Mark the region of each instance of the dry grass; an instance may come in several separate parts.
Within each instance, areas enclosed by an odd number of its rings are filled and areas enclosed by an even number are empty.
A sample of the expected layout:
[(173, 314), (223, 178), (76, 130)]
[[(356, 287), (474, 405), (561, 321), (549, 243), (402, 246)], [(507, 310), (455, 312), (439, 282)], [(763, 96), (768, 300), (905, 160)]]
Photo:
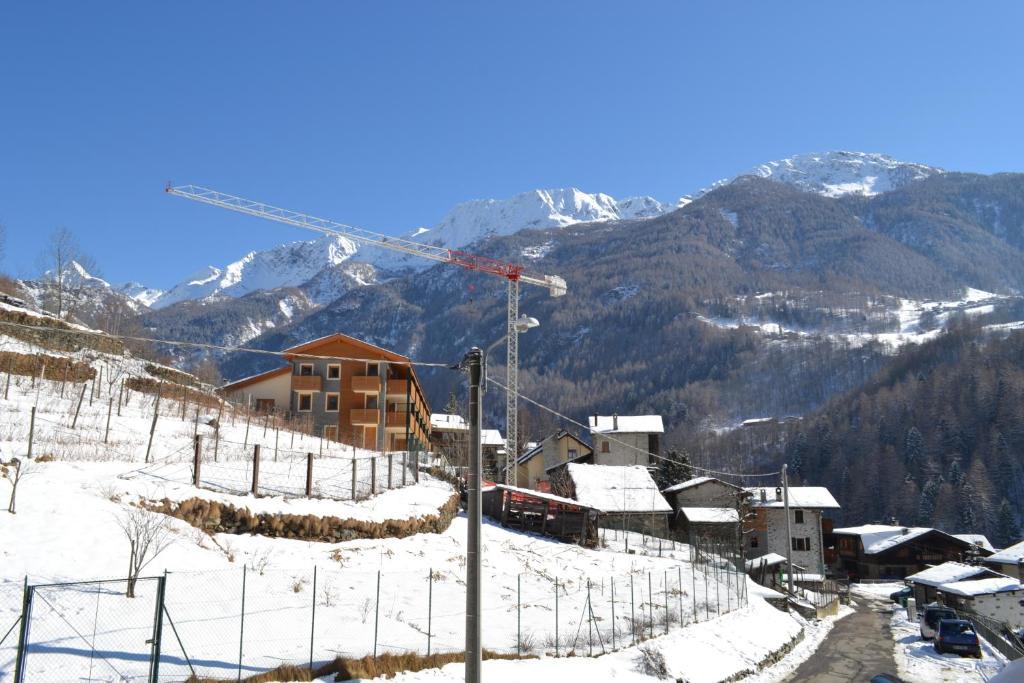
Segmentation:
[[(464, 660), (464, 652), (436, 653), (429, 656), (415, 653), (393, 654), (384, 654), (377, 657), (367, 656), (360, 659), (352, 659), (338, 658), (315, 669), (289, 665), (285, 665), (264, 673), (242, 679), (243, 683), (267, 683), (275, 681), (311, 681), (334, 674), (334, 681), (345, 681), (376, 678), (382, 676), (391, 677), (402, 672), (412, 672), (439, 667)], [(482, 659), (518, 659), (515, 655), (503, 654), (485, 650)], [(190, 677), (186, 683), (220, 683), (225, 680), (237, 680)]]

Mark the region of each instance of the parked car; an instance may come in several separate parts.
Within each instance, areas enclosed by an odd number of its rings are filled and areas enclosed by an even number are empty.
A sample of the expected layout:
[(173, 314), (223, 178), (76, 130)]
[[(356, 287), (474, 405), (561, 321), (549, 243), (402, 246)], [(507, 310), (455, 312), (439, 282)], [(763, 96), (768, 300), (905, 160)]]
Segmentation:
[(962, 655), (966, 654), (981, 658), (981, 651), (978, 637), (971, 623), (961, 619), (941, 619), (934, 647), (939, 654), (948, 652)]
[(895, 603), (900, 603), (901, 599), (905, 598), (909, 598), (913, 596), (913, 589), (910, 587), (904, 587), (894, 592), (889, 595), (890, 600)]
[(939, 626), (939, 622), (944, 619), (957, 619), (958, 616), (954, 610), (950, 608), (936, 603), (933, 603), (926, 606), (921, 612), (919, 618), (919, 624), (921, 637), (926, 640), (930, 640), (935, 638), (938, 632)]

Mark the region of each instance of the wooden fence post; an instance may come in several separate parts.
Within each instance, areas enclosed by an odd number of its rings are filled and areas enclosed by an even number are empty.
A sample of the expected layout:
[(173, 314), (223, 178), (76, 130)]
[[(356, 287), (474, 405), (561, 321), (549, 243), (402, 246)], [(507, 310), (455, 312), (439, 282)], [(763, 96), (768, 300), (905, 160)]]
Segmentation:
[(28, 444), (28, 449), (27, 458), (32, 459), (34, 433), (34, 427), (36, 411), (36, 407), (32, 405), (30, 415), (30, 426)]
[(122, 379), (118, 400), (117, 409), (117, 414), (120, 418), (121, 414), (121, 406), (124, 399), (124, 392), (125, 390), (124, 379)]
[(76, 428), (77, 421), (84, 398), (85, 392), (87, 388), (87, 385), (83, 383), (82, 389), (79, 400), (78, 400), (71, 428), (74, 429)]
[(214, 449), (214, 455), (213, 459), (216, 463), (218, 459), (219, 441), (219, 436), (221, 425), (221, 420), (224, 403), (222, 399), (218, 405), (218, 412), (216, 420), (215, 432), (214, 436), (215, 440)]
[(306, 496), (310, 498), (312, 494), (313, 472), (313, 453), (307, 453), (306, 487)]
[(251, 491), (254, 496), (259, 494), (258, 493), (259, 464), (260, 460), (260, 444), (254, 445), (253, 464), (253, 472), (252, 487)]
[(351, 498), (353, 501), (357, 500), (356, 496), (357, 490), (357, 460), (353, 457), (351, 460), (352, 477), (351, 478)]
[(151, 449), (157, 423), (159, 411), (159, 407), (162, 390), (162, 380), (158, 385), (158, 389), (155, 400), (153, 417), (144, 461), (148, 463), (150, 460)]
[(201, 481), (201, 443), (202, 437), (197, 434), (194, 438), (194, 456), (193, 483), (196, 488), (200, 487)]
[(104, 439), (104, 444), (108, 443), (109, 432), (111, 419), (113, 408), (113, 395), (109, 399), (108, 410), (108, 414), (106, 424)]

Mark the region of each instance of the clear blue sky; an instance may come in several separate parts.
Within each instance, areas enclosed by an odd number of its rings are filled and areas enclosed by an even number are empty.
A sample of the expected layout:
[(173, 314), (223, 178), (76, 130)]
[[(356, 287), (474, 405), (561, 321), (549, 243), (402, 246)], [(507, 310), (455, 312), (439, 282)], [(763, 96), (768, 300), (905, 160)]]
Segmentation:
[(645, 193), (667, 201), (764, 161), (803, 152), (845, 149), (876, 151), (952, 169), (985, 172), (1024, 170), (1024, 52), (1021, 48), (1024, 3), (1015, 2), (517, 2), (11, 2), (0, 5), (0, 219), (8, 228), (7, 256), (1, 267), (18, 276), (32, 273), (46, 234), (58, 225), (73, 231), (110, 281), (138, 280), (165, 288), (207, 263), (221, 265), (247, 252), (307, 235), (287, 228), (169, 197), (162, 192), (164, 182), (196, 183), (388, 232), (436, 223), (453, 204), (470, 198), (503, 197), (538, 187), (574, 186), (619, 197)]

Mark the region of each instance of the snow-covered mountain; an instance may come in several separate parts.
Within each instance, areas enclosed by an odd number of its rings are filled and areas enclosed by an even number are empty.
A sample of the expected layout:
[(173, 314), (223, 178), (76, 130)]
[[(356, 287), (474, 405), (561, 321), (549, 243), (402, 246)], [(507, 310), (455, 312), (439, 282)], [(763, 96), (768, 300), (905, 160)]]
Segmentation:
[[(314, 300), (325, 304), (351, 287), (375, 282), (377, 270), (416, 270), (429, 266), (431, 262), (379, 249), (362, 247), (347, 239), (327, 236), (315, 240), (289, 243), (264, 252), (251, 252), (241, 259), (223, 267), (208, 266), (162, 294), (152, 302), (152, 308), (162, 308), (179, 302), (223, 295), (239, 297), (255, 291), (307, 285)], [(659, 215), (670, 208), (650, 197), (633, 197), (619, 201), (603, 193), (590, 194), (575, 188), (530, 191), (505, 200), (473, 200), (457, 204), (434, 228), (418, 228), (408, 233), (405, 238), (450, 248), (461, 248), (486, 237), (507, 235), (529, 228), (539, 229), (570, 226), (576, 223), (648, 218)]]
[(208, 266), (162, 294), (152, 304), (152, 308), (162, 308), (181, 301), (207, 298), (216, 295), (240, 297), (252, 292), (287, 287), (295, 287), (306, 283), (323, 271), (332, 269), (351, 258), (359, 250), (354, 242), (344, 237), (325, 236), (315, 240), (294, 242), (260, 252), (250, 252), (240, 259), (223, 267)]
[[(831, 197), (836, 197), (848, 194), (859, 194), (870, 196), (899, 188), (911, 182), (923, 179), (935, 174), (946, 173), (943, 169), (916, 163), (900, 161), (884, 154), (844, 151), (804, 154), (761, 164), (732, 178), (719, 181), (695, 195), (700, 196), (716, 188), (727, 184), (739, 177), (754, 175), (790, 185), (799, 189)], [(679, 201), (684, 206), (691, 198), (685, 197)]]

